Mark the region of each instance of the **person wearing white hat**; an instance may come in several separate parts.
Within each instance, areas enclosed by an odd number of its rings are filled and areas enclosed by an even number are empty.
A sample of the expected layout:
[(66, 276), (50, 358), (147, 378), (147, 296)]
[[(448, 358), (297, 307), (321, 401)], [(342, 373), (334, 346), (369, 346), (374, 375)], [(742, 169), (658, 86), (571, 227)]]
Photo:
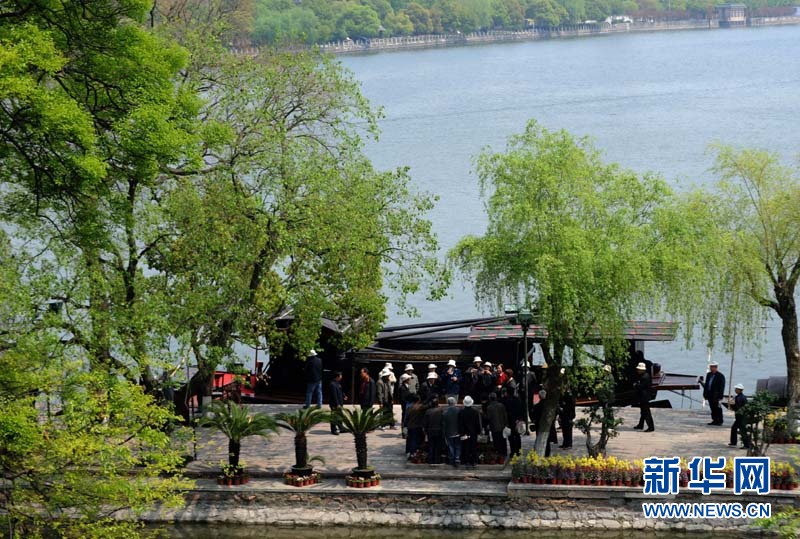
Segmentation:
[(479, 367), (482, 362), (482, 360), (480, 356), (474, 356), (473, 362), (474, 364), (478, 364)]
[(409, 375), (409, 379), (408, 383), (409, 389), (412, 394), (418, 394), (419, 388), (419, 380), (417, 376), (414, 372), (414, 368), (412, 364), (406, 364), (404, 370), (405, 374)]
[(304, 408), (308, 408), (311, 404), (312, 400), (316, 400), (316, 406), (321, 407), (323, 403), (322, 388), (322, 377), (323, 367), (321, 359), (317, 354), (315, 350), (311, 349), (306, 360), (305, 371), (305, 375), (307, 384), (305, 402)]
[[(379, 375), (379, 380), (377, 383), (377, 400), (387, 416), (392, 418), (389, 424), (389, 428), (394, 429), (396, 428), (394, 419), (393, 408), (393, 390), (394, 386), (390, 380), (392, 373), (388, 368), (384, 368)], [(385, 427), (381, 427), (382, 431)]]
[(480, 403), (487, 403), (489, 394), (495, 390), (496, 386), (496, 377), (493, 371), (491, 363), (485, 362), (479, 374), (477, 394)]
[(720, 426), (723, 424), (723, 414), (720, 402), (723, 397), (725, 389), (725, 378), (723, 374), (718, 371), (718, 362), (712, 361), (709, 365), (709, 371), (706, 375), (703, 390), (704, 388), (703, 396), (709, 403), (712, 421), (707, 425)]
[(650, 408), (651, 391), (652, 380), (650, 375), (647, 371), (647, 365), (643, 362), (639, 362), (636, 367), (638, 378), (635, 382), (634, 385), (638, 399), (640, 410), (640, 416), (638, 424), (633, 428), (636, 430), (643, 430), (646, 422), (647, 428), (644, 432), (654, 432), (654, 423)]
[(464, 394), (477, 395), (479, 391), (479, 378), (481, 370), (481, 363), (480, 356), (475, 356), (473, 363), (467, 369), (463, 376), (462, 383), (462, 387)]
[(429, 371), (425, 381), (421, 383), (418, 394), (422, 403), (428, 403), (433, 397), (438, 399), (439, 391), (438, 376), (434, 371)]
[(459, 429), (462, 445), (461, 461), (467, 468), (474, 468), (477, 463), (478, 456), (477, 451), (477, 443), (478, 435), (482, 432), (482, 428), (480, 412), (473, 407), (474, 402), (471, 396), (467, 395), (464, 399), (464, 406), (459, 415)]
[(461, 371), (457, 368), (455, 359), (450, 359), (443, 377), (442, 384), (443, 387), (441, 388), (444, 392), (446, 398), (454, 397), (458, 402), (462, 377)]
[(741, 433), (743, 445), (743, 448), (750, 449), (750, 438), (745, 428), (746, 423), (742, 414), (742, 409), (747, 403), (747, 397), (743, 394), (744, 386), (740, 383), (735, 385), (735, 396), (732, 409), (735, 413), (735, 420), (731, 428), (730, 435), (730, 441), (729, 446), (738, 447), (738, 434)]
[(384, 370), (388, 370), (389, 372), (389, 382), (392, 386), (392, 388), (395, 388), (397, 383), (397, 379), (395, 376), (392, 363), (388, 362), (384, 364)]

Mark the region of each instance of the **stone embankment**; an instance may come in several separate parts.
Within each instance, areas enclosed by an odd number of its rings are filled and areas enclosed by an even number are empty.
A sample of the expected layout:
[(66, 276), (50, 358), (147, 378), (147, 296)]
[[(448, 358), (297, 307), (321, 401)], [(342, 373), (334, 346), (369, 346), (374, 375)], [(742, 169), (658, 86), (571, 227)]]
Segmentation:
[[(475, 469), (453, 468), (445, 465), (407, 464), (400, 431), (379, 431), (368, 434), (370, 464), (383, 476), (380, 487), (347, 488), (344, 479), (355, 463), (352, 435), (332, 436), (327, 424), (314, 427), (308, 434), (309, 451), (325, 457), (325, 464), (317, 467), (324, 479), (320, 484), (298, 488), (284, 484), (281, 477), (294, 463), (294, 435), (281, 431), (267, 442), (255, 436), (242, 442), (242, 456), (252, 479), (244, 486), (218, 486), (214, 478), (227, 456), (227, 439), (211, 429), (198, 429), (198, 458), (188, 466), (187, 474), (197, 478), (195, 488), (186, 493), (186, 507), (145, 516), (151, 522), (205, 523), (290, 526), (387, 526), (429, 528), (501, 528), (565, 530), (606, 530), (615, 534), (622, 530), (654, 530), (727, 531), (727, 537), (742, 537), (748, 521), (733, 519), (715, 519), (664, 521), (643, 518), (642, 502), (771, 502), (773, 514), (785, 505), (800, 507), (800, 491), (773, 491), (767, 496), (736, 496), (729, 490), (705, 496), (683, 488), (677, 497), (643, 495), (642, 487), (612, 487), (520, 484), (511, 482), (510, 466), (479, 466)], [(631, 461), (652, 456), (678, 456), (689, 459), (695, 456), (744, 456), (743, 450), (727, 446), (732, 415), (725, 410), (725, 427), (708, 427), (708, 409), (660, 409), (655, 411), (656, 431), (648, 434), (631, 428), (638, 418), (638, 409), (619, 408), (616, 415), (626, 422), (608, 448), (611, 454)], [(773, 445), (769, 450), (773, 462), (792, 461), (795, 445)], [(585, 456), (585, 436), (576, 430), (572, 450), (553, 449), (560, 455)], [(252, 410), (271, 414), (296, 410), (298, 405), (252, 405)], [(526, 453), (533, 448), (534, 436), (523, 436), (523, 449)], [(394, 408), (398, 420), (401, 410)]]
[[(750, 521), (741, 519), (663, 520), (643, 519), (641, 506), (642, 501), (656, 501), (653, 497), (643, 495), (641, 488), (625, 488), (542, 486), (509, 484), (492, 492), (466, 481), (445, 483), (436, 494), (415, 488), (414, 481), (386, 481), (384, 486), (368, 489), (348, 489), (334, 481), (312, 487), (296, 488), (264, 485), (265, 481), (255, 481), (243, 487), (217, 487), (209, 482), (188, 493), (186, 508), (148, 515), (145, 520), (153, 522), (236, 524), (288, 526), (367, 526), (429, 528), (486, 528), (558, 530), (674, 530), (692, 532), (735, 532), (735, 537), (765, 533)], [(728, 492), (705, 496), (694, 493), (682, 493), (675, 497), (659, 497), (658, 501), (689, 502), (765, 502), (772, 503), (774, 513), (784, 506), (800, 507), (800, 497), (790, 492), (775, 492), (767, 496), (740, 497)]]

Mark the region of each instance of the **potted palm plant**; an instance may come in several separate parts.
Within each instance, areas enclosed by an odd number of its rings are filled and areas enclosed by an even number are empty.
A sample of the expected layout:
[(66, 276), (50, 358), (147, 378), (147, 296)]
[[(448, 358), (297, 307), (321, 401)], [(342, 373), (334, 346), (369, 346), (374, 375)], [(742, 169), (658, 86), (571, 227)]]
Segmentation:
[(228, 464), (225, 468), (229, 474), (240, 476), (244, 475), (244, 471), (240, 464), (241, 441), (246, 437), (255, 436), (268, 437), (270, 433), (274, 433), (277, 429), (276, 421), (270, 416), (258, 413), (250, 414), (245, 407), (232, 401), (213, 401), (207, 408), (209, 415), (200, 420), (200, 425), (217, 429), (228, 439)]
[(383, 426), (391, 424), (392, 418), (381, 409), (355, 409), (339, 408), (337, 412), (342, 431), (350, 433), (354, 436), (357, 463), (357, 467), (352, 470), (353, 476), (357, 478), (371, 479), (375, 474), (374, 469), (368, 466), (367, 434)]
[(309, 458), (307, 446), (307, 434), (310, 429), (318, 424), (331, 421), (331, 413), (315, 407), (310, 407), (297, 410), (292, 413), (280, 413), (275, 415), (277, 426), (295, 433), (294, 439), (295, 453), (295, 462), (291, 474), (301, 477), (314, 477), (313, 468), (309, 463), (314, 460), (325, 462), (319, 457)]

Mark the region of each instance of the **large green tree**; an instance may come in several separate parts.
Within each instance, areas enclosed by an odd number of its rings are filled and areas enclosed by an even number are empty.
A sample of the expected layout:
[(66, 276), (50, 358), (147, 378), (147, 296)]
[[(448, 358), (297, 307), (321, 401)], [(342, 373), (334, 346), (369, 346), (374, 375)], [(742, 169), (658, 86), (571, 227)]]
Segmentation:
[(87, 371), (84, 356), (64, 345), (60, 322), (63, 312), (49, 306), (45, 275), (33, 270), (37, 262), (13, 249), (11, 242), (0, 230), (0, 354), (0, 472), (4, 486), (0, 494), (0, 524), (9, 537), (138, 537), (139, 526), (134, 520), (116, 521), (115, 516), (135, 516), (159, 503), (175, 506), (181, 502), (178, 492), (189, 485), (175, 474), (181, 462), (176, 440), (166, 432), (172, 417), (168, 410), (161, 407), (137, 385), (103, 371)]
[(542, 422), (538, 425), (537, 451), (543, 454), (549, 428), (554, 419), (564, 378), (559, 369), (570, 355), (574, 366), (584, 362), (583, 346), (594, 342), (603, 344), (607, 360), (619, 356), (626, 348), (620, 336), (625, 321), (665, 311), (679, 312), (688, 302), (680, 300), (690, 287), (682, 287), (678, 274), (695, 271), (691, 265), (683, 267), (670, 248), (683, 232), (670, 230), (668, 242), (660, 231), (672, 205), (670, 189), (658, 177), (640, 175), (602, 162), (599, 155), (586, 139), (576, 139), (563, 131), (551, 132), (531, 121), (523, 134), (512, 136), (504, 153), (483, 152), (476, 164), (482, 188), (487, 194), (488, 227), (484, 237), (464, 237), (450, 254), (460, 270), (474, 282), (478, 302), (496, 309), (506, 301), (533, 308), (537, 322), (547, 328), (542, 349), (549, 367), (543, 382), (547, 392)]
[[(317, 343), (321, 314), (341, 321), (347, 330), (341, 346), (366, 342), (385, 318), (384, 283), (398, 290), (397, 298), (417, 291), (430, 277), (434, 295), (443, 283), (435, 258), (436, 242), (424, 217), (432, 201), (411, 193), (405, 171), (377, 172), (361, 152), (361, 132), (375, 134), (375, 117), (352, 78), (331, 60), (315, 54), (270, 54), (254, 59), (233, 56), (226, 51), (229, 12), (238, 13), (238, 4), (221, 0), (207, 3), (161, 2), (148, 12), (148, 2), (67, 2), (31, 7), (24, 3), (0, 20), (4, 54), (0, 57), (2, 217), (40, 258), (61, 268), (49, 285), (51, 298), (62, 301), (66, 314), (60, 322), (69, 336), (68, 345), (85, 353), (92, 369), (118, 373), (155, 391), (160, 371), (174, 372), (180, 362), (193, 358), (199, 368), (199, 385), (207, 391), (211, 373), (238, 343), (268, 342), (275, 352), (287, 342), (300, 351)], [(292, 313), (292, 333), (276, 331), (278, 317)]]
[(715, 170), (720, 179), (712, 192), (704, 194), (712, 202), (706, 207), (714, 211), (708, 217), (717, 227), (714, 235), (718, 267), (715, 280), (719, 294), (714, 298), (729, 332), (735, 329), (746, 338), (757, 336), (759, 327), (769, 312), (779, 319), (788, 377), (790, 403), (797, 405), (800, 401), (800, 348), (798, 344), (797, 287), (800, 271), (800, 177), (795, 170), (782, 165), (778, 155), (754, 149), (738, 150), (720, 145), (717, 149)]
[(12, 2), (0, 20), (0, 217), (39, 257), (38, 261), (59, 267), (50, 284), (51, 298), (62, 300), (66, 313), (61, 322), (69, 336), (69, 345), (84, 352), (92, 369), (114, 372), (154, 388), (158, 351), (169, 354), (163, 322), (166, 302), (156, 280), (145, 272), (147, 256), (165, 236), (152, 217), (167, 189), (160, 170), (164, 164), (187, 162), (199, 142), (194, 123), (199, 99), (179, 91), (174, 79), (187, 57), (184, 50), (146, 30), (138, 23), (146, 17), (149, 2), (128, 0), (124, 2), (104, 1)]
[[(231, 57), (213, 33), (192, 34), (191, 26), (179, 31), (190, 50), (189, 67), (182, 78), (184, 91), (209, 96), (199, 115), (205, 131), (202, 161), (196, 166), (182, 165), (166, 172), (175, 176), (175, 187), (160, 216), (171, 236), (151, 252), (151, 267), (164, 276), (171, 298), (170, 320), (175, 333), (197, 361), (199, 386), (208, 387), (213, 369), (241, 343), (256, 344), (265, 340), (275, 354), (287, 343), (302, 356), (318, 342), (321, 316), (338, 321), (344, 332), (338, 345), (343, 349), (368, 343), (385, 319), (388, 290), (403, 309), (406, 297), (426, 287), (434, 298), (441, 294), (448, 278), (436, 259), (437, 244), (425, 215), (434, 200), (411, 192), (406, 170), (377, 172), (362, 152), (362, 136), (376, 136), (378, 112), (371, 109), (351, 75), (331, 59), (313, 52), (293, 53), (266, 51), (258, 58)], [(294, 320), (288, 332), (284, 328), (287, 314)]]

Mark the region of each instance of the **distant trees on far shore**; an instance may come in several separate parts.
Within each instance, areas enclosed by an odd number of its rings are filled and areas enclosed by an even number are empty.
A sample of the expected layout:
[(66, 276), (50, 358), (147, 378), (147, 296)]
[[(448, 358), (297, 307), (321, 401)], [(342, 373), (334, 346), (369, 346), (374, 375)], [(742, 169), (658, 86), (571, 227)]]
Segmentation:
[[(530, 26), (548, 27), (592, 21), (601, 22), (609, 16), (626, 14), (636, 19), (655, 20), (672, 20), (711, 17), (718, 0), (254, 0), (252, 32), (253, 41), (261, 44), (284, 42), (314, 44), (339, 40), (444, 33), (470, 32), (488, 30), (521, 30)], [(771, 16), (787, 15), (794, 12), (793, 0), (745, 0), (745, 4), (758, 15)]]

